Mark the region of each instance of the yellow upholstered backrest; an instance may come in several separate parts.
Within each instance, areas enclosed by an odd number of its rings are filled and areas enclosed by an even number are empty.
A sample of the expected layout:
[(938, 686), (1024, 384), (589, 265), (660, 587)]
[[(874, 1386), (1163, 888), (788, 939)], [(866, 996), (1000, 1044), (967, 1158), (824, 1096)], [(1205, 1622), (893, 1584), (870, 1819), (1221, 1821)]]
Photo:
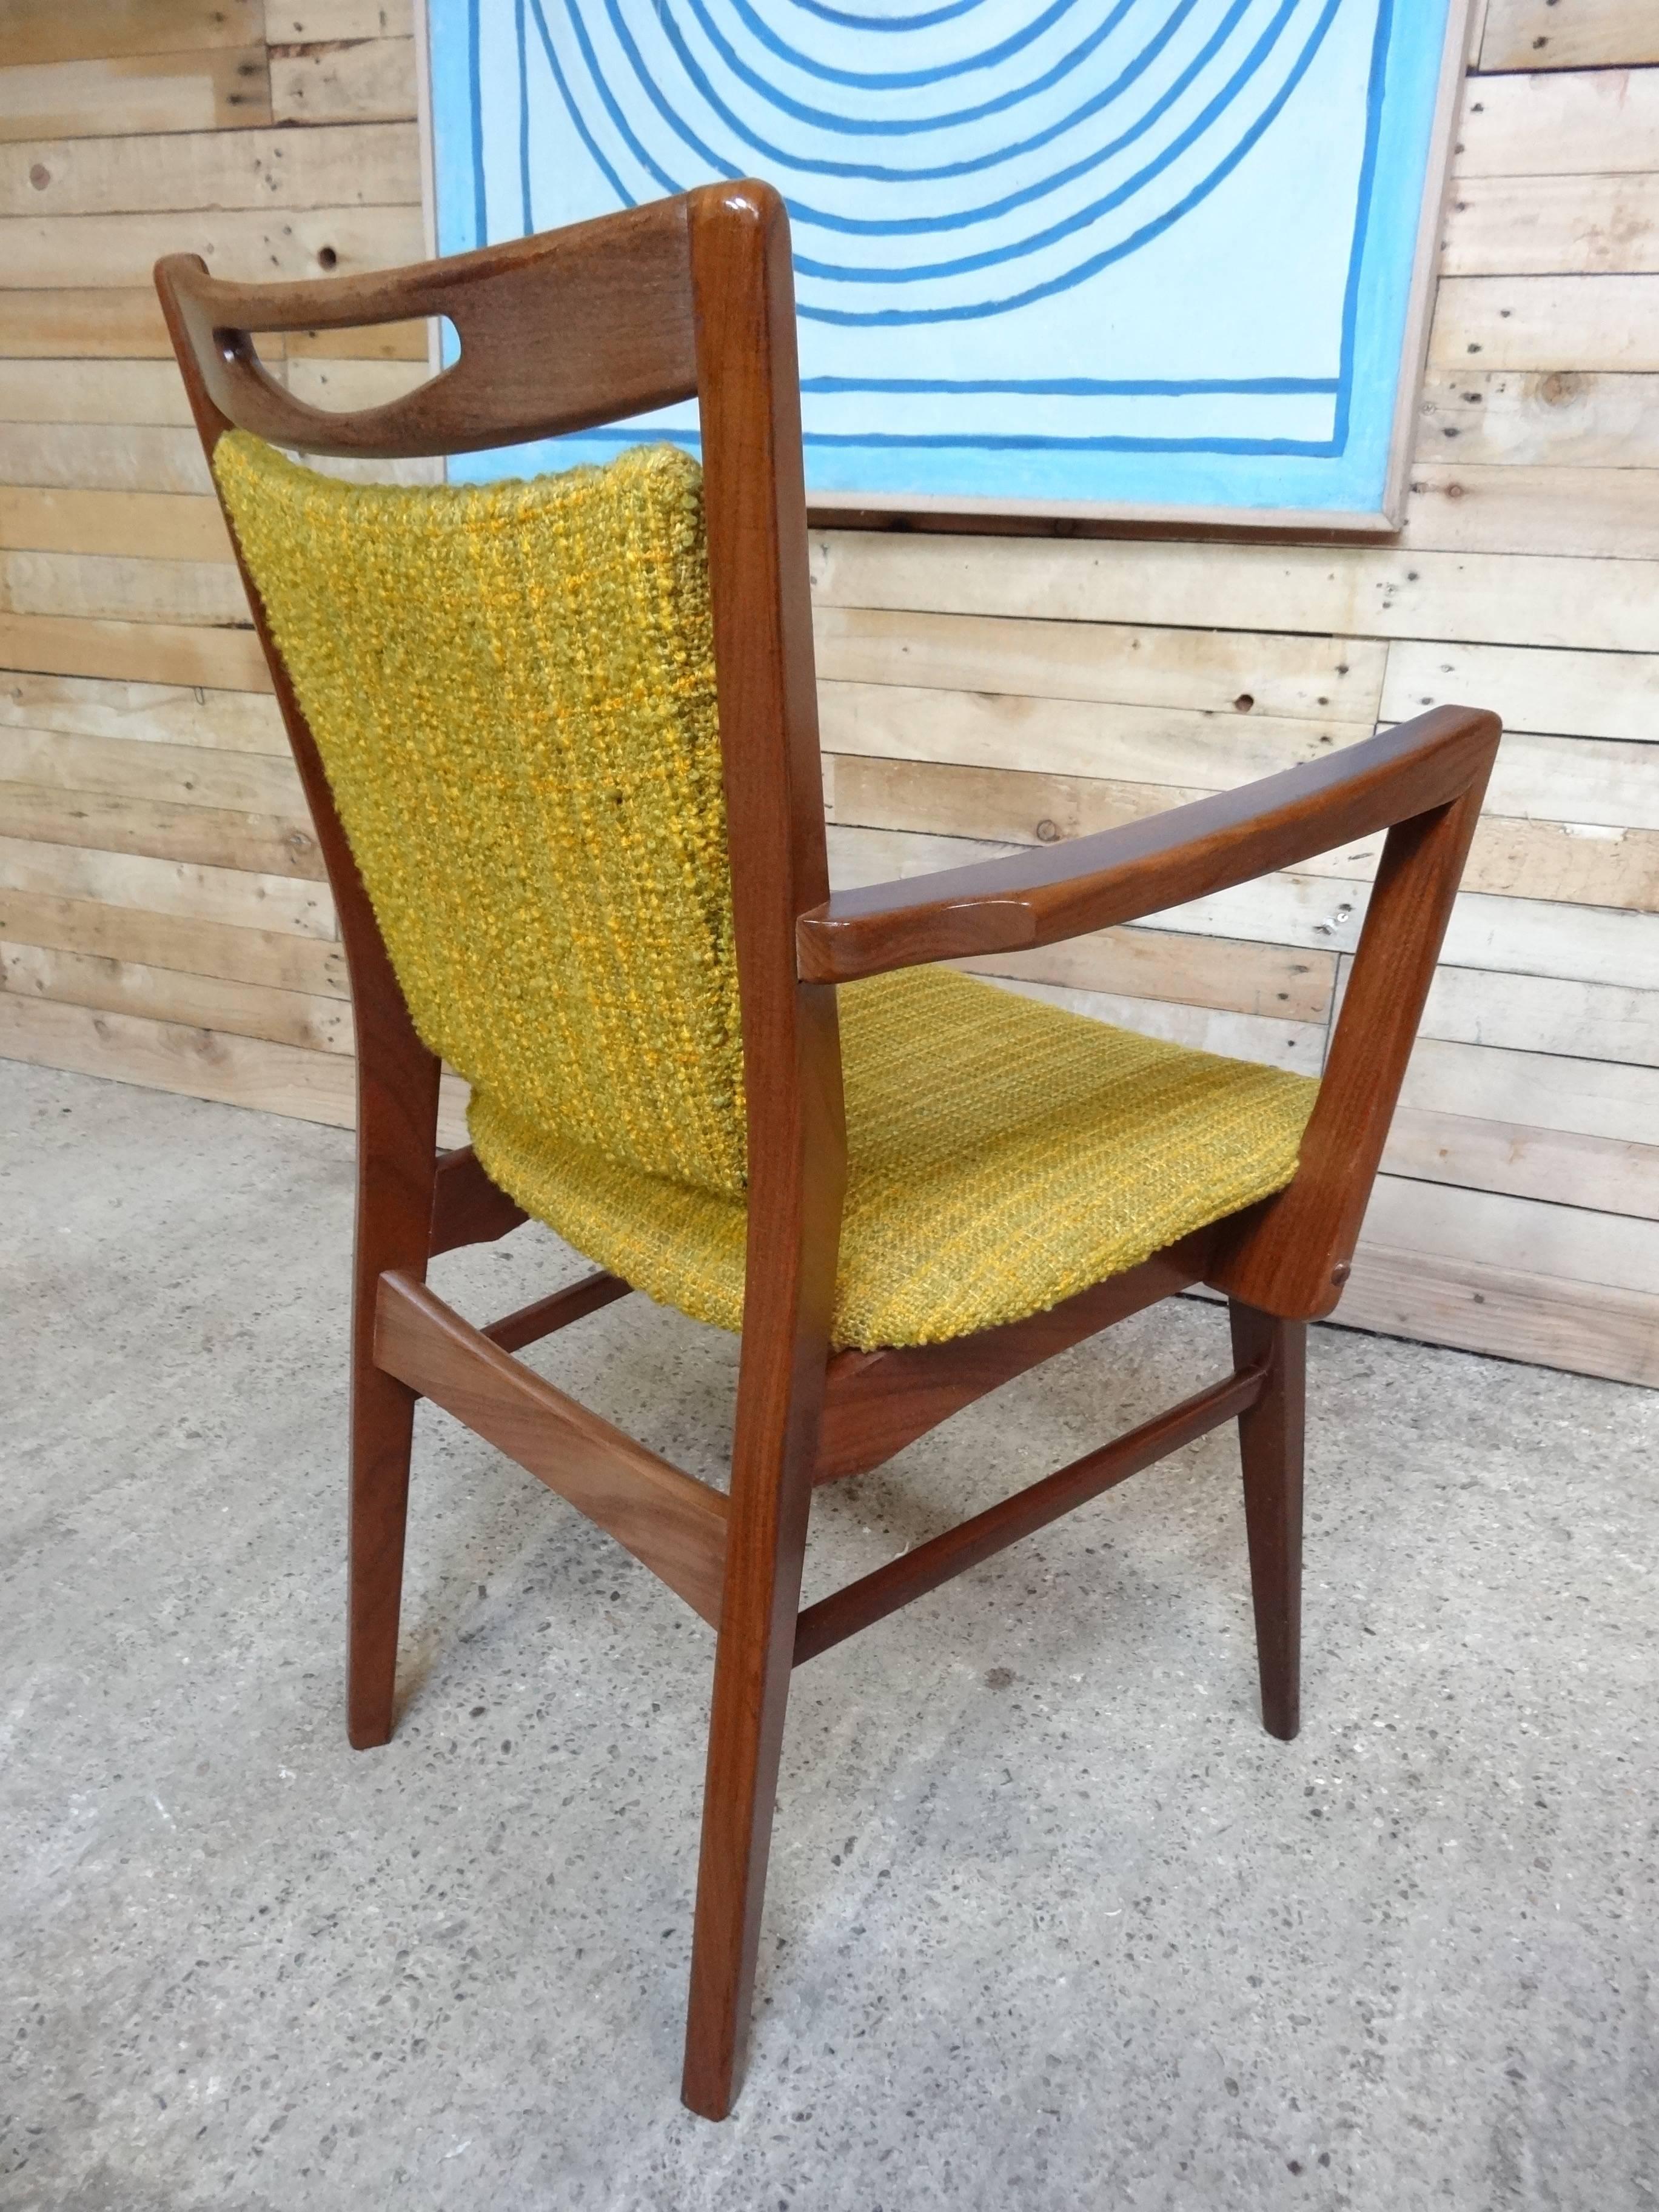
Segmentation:
[(506, 1119), (659, 1176), (736, 1196), (744, 1175), (741, 1043), (699, 468), (675, 447), (636, 447), (607, 467), (471, 489), (348, 484), (298, 466), (246, 433), (233, 432), (216, 447), (214, 470), (277, 647), (314, 735), (347, 835), (417, 1030)]

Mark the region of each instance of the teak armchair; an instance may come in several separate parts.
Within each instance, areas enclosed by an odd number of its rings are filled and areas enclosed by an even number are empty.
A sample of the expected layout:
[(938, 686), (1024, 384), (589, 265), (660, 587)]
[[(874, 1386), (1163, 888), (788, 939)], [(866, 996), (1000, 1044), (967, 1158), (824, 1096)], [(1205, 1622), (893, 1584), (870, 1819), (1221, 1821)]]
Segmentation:
[[(718, 1631), (683, 2094), (693, 2111), (723, 2118), (740, 2076), (791, 1668), (1226, 1420), (1238, 1420), (1264, 1721), (1283, 1739), (1297, 1730), (1304, 1328), (1339, 1299), (1500, 733), (1492, 714), (1447, 707), (1318, 762), (1127, 827), (932, 877), (830, 895), (821, 798), (791, 265), (785, 213), (768, 186), (720, 185), (567, 230), (386, 274), (263, 287), (216, 282), (195, 256), (163, 260), (156, 281), (207, 454), (234, 428), (297, 451), (381, 459), (507, 446), (620, 420), (695, 396), (701, 408), (708, 573), (746, 1108), (747, 1232), (738, 1390), (729, 1498), (674, 1468), (514, 1359), (513, 1352), (629, 1291), (605, 1271), (478, 1329), (425, 1288), (431, 1256), (507, 1233), (526, 1217), (467, 1150), (437, 1152), (438, 1058), (416, 1032), (307, 720), (246, 564), (251, 599), (336, 896), (355, 997), (360, 1099), (352, 1376), (348, 1706), (354, 1746), (390, 1739), (412, 1420), (421, 1395), (447, 1408), (607, 1529)], [(1388, 830), (1353, 971), (1291, 1181), (1028, 1316), (940, 1341), (831, 1349), (847, 1158), (837, 988), (922, 964), (1031, 947), (1142, 917)], [(1183, 1403), (803, 1611), (799, 1601), (812, 1486), (869, 1469), (1002, 1382), (1156, 1301), (1201, 1283), (1231, 1300), (1233, 1370)], [(374, 324), (447, 314), (461, 340), (456, 364), (406, 398), (356, 413), (322, 413), (288, 394), (259, 365), (252, 333)]]

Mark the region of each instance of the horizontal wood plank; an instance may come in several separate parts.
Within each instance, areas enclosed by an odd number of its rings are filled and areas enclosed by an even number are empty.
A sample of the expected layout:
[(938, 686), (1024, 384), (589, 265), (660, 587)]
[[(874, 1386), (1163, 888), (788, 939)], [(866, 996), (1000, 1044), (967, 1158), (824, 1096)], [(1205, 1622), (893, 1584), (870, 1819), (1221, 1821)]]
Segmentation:
[(1659, 912), (1659, 831), (1516, 820), (1488, 815), (1479, 824), (1463, 879), (1466, 890), (1601, 908), (1627, 908), (1644, 913)]
[(89, 216), (12, 217), (0, 220), (0, 264), (19, 286), (136, 285), (148, 279), (156, 258), (169, 252), (198, 252), (220, 277), (263, 282), (362, 272), (423, 258), (424, 240), (419, 210), (408, 207), (349, 206), (340, 208), (277, 210), (264, 209)]
[(864, 685), (830, 682), (819, 686), (820, 727), (823, 745), (830, 752), (994, 768), (1012, 761), (1050, 774), (1218, 789), (1322, 754), (1357, 735), (1357, 726), (1303, 721), (1230, 711), (1222, 714), (976, 692), (913, 690), (894, 684)]
[(197, 495), (47, 488), (0, 488), (0, 549), (60, 551), (193, 561), (232, 560), (230, 538), (216, 501)]
[(843, 825), (927, 832), (1009, 844), (1054, 843), (1152, 816), (1200, 794), (1200, 789), (1053, 774), (1010, 768), (988, 768), (843, 754), (827, 757), (833, 770), (830, 818)]
[(1514, 1121), (1522, 1108), (1529, 1126), (1650, 1146), (1659, 1128), (1659, 1066), (1632, 1066), (1450, 1041), (1424, 1036), (1413, 1048), (1401, 1095), (1402, 1106), (1431, 1115), (1464, 1115), (1497, 1121)]
[(413, 38), (396, 37), (349, 42), (327, 41), (305, 48), (276, 47), (270, 56), (270, 96), (273, 118), (280, 124), (413, 118), (416, 112), (416, 54)]
[(128, 679), (159, 685), (191, 684), (217, 690), (270, 690), (270, 678), (253, 630), (189, 627), (161, 623), (0, 613), (0, 669)]
[(14, 670), (0, 674), (0, 727), (187, 748), (279, 755), (287, 762), (289, 749), (275, 699), (265, 694), (240, 690), (205, 690), (191, 682), (171, 684), (108, 680), (70, 674), (36, 673)]
[[(814, 594), (819, 605), (1200, 629), (1221, 628), (1323, 635), (1473, 641), (1610, 651), (1659, 651), (1659, 564), (1630, 560), (1589, 562), (1539, 553), (1524, 557), (1361, 547), (1252, 547), (1248, 561), (1228, 544), (1018, 539), (840, 531), (813, 533)], [(1654, 294), (1654, 329), (1659, 334), (1659, 291)]]
[(157, 915), (128, 905), (0, 888), (0, 936), (15, 944), (147, 965), (231, 982), (264, 987), (281, 994), (343, 999), (349, 996), (343, 950), (336, 943), (210, 921), (197, 915)]
[(0, 551), (0, 613), (19, 616), (65, 617), (191, 626), (248, 626), (252, 621), (239, 572), (221, 560), (204, 562), (52, 552)]
[(346, 1127), (355, 1121), (355, 1072), (351, 1060), (337, 1053), (307, 1050), (264, 1039), (225, 1035), (207, 1029), (29, 998), (0, 990), (0, 1056), (141, 1085), (145, 1087)]
[[(1495, 76), (1469, 83), (1458, 124), (1455, 178), (1538, 178), (1545, 175), (1652, 172), (1659, 163), (1659, 75), (1639, 70), (1607, 70)], [(1564, 12), (1559, 5), (1550, 11), (1559, 20)]]
[(273, 122), (265, 46), (255, 43), (241, 48), (208, 48), (150, 55), (0, 67), (0, 143), (62, 137), (209, 131)]
[(1440, 269), (1446, 276), (1651, 274), (1659, 270), (1659, 173), (1530, 177), (1521, 191), (1510, 179), (1462, 179), (1452, 188), (1447, 208)]
[(75, 0), (72, 6), (11, 5), (0, 18), (0, 66), (101, 58), (128, 55), (175, 54), (187, 51), (253, 46), (266, 36), (261, 0)]
[(150, 914), (204, 919), (238, 927), (334, 940), (337, 935), (332, 902), (325, 889), (315, 881), (0, 836), (0, 889), (137, 908)]
[[(991, 702), (915, 694), (915, 710), (895, 724), (830, 690), (823, 702), (824, 742), (870, 745), (870, 751), (830, 753), (834, 817), (842, 822), (1041, 843), (1145, 817), (1195, 793), (1229, 788), (1317, 756), (1302, 724), (1255, 722), (1248, 750), (1238, 729), (1169, 722), (1150, 732), (1111, 724), (1076, 731), (1068, 751), (1050, 716), (1009, 717), (1018, 729), (1034, 724), (1048, 743), (1027, 737), (1002, 751), (978, 744)], [(1612, 823), (1659, 830), (1659, 745), (1510, 732), (1503, 741), (1487, 801), (1492, 815), (1559, 824), (1592, 810), (1607, 811)], [(1489, 695), (1453, 676), (1445, 687), (1450, 698), (1486, 705)], [(1082, 763), (1085, 774), (1048, 769), (1043, 763), (1057, 756)], [(917, 812), (924, 784), (929, 803), (944, 810), (930, 823)], [(1019, 769), (979, 764), (987, 760), (1019, 760)], [(1601, 714), (1605, 702), (1591, 702), (1579, 711)]]
[(290, 331), (285, 337), (285, 354), (290, 362), (312, 358), (416, 361), (427, 362), (429, 351), (428, 328), (424, 321), (414, 321), (338, 331)]
[(1652, 469), (1659, 465), (1659, 374), (1595, 374), (1559, 370), (1534, 373), (1432, 369), (1426, 377), (1420, 406), (1418, 458), (1424, 462)]
[(441, 1150), (456, 1149), (467, 1146), (471, 1142), (466, 1115), (471, 1095), (470, 1087), (447, 1066), (440, 1073), (437, 1141)]
[(202, 495), (212, 494), (211, 477), (194, 428), (149, 426), (46, 423), (18, 426), (0, 421), (0, 480), (15, 486), (134, 491)]
[(1431, 330), (1430, 359), (1437, 368), (1471, 366), (1486, 370), (1649, 371), (1659, 369), (1659, 276), (1449, 276), (1440, 283)]
[(892, 684), (919, 690), (971, 690), (1234, 714), (1374, 726), (1387, 648), (1373, 641), (1212, 630), (1136, 628), (1111, 623), (1015, 619), (825, 605), (815, 612), (815, 641), (820, 679), (865, 684)]
[[(1127, 781), (1218, 788), (1319, 757), (1368, 728), (1247, 714), (1048, 700), (1020, 694), (936, 690), (830, 681), (820, 686), (821, 728), (827, 750), (997, 768), (1013, 763), (1049, 773), (1115, 776)], [(1597, 653), (1407, 640), (1391, 647), (1379, 719), (1394, 723), (1445, 702), (1480, 705), (1498, 712), (1513, 733), (1650, 741), (1659, 733), (1659, 654)], [(1612, 761), (1586, 754), (1580, 765), (1590, 775)], [(1581, 819), (1587, 810), (1562, 807), (1556, 818)]]
[(122, 288), (63, 287), (48, 289), (0, 289), (0, 358), (83, 357), (171, 359), (172, 352), (158, 300), (151, 286)]
[[(124, 287), (62, 287), (47, 289), (0, 289), (0, 358), (68, 358), (172, 360), (172, 350), (153, 284)], [(325, 358), (425, 360), (428, 353), (426, 325), (418, 321), (362, 329), (321, 332), (291, 332), (264, 342), (265, 358)]]
[(1659, 1295), (1659, 1222), (1385, 1175), (1379, 1176), (1361, 1238), (1397, 1251), (1437, 1255), (1443, 1259), (1478, 1258), (1482, 1265), (1511, 1267), (1557, 1279)]
[(1324, 1023), (1333, 1006), (1336, 956), (1137, 928), (1109, 930), (1030, 951), (958, 963), (981, 976), (1024, 980), (1140, 999), (1156, 999), (1264, 1017), (1273, 1022)]
[(1659, 63), (1659, 21), (1649, 0), (1489, 0), (1479, 54), (1482, 71), (1574, 70)]
[(0, 216), (107, 215), (180, 210), (420, 204), (419, 148), (412, 123), (353, 123), (307, 129), (188, 132), (155, 137), (63, 138), (17, 143), (0, 148)]
[(266, 35), (273, 44), (303, 44), (412, 36), (414, 0), (265, 0)]
[(1402, 1108), (1394, 1117), (1382, 1164), (1386, 1171), (1414, 1179), (1565, 1204), (1617, 1214), (1659, 1219), (1659, 1144), (1625, 1142), (1457, 1114)]
[(9, 836), (50, 843), (90, 847), (103, 852), (142, 854), (220, 867), (323, 881), (326, 876), (314, 834), (304, 815), (280, 817), (102, 792), (89, 793), (50, 786), (0, 782), (0, 826)]
[(142, 424), (194, 428), (182, 381), (173, 362), (55, 359), (0, 360), (0, 422), (10, 424), (36, 423)]
[(264, 817), (283, 815), (305, 826), (305, 804), (297, 770), (289, 759), (226, 749), (210, 749), (80, 735), (0, 723), (0, 784), (54, 787), (67, 793), (97, 793), (186, 806), (238, 810)]
[(349, 1055), (354, 1048), (349, 1002), (336, 997), (316, 997), (146, 964), (133, 958), (101, 956), (10, 942), (0, 933), (0, 992), (269, 1041), (303, 1049)]
[[(1435, 705), (1455, 702), (1479, 704), (1499, 714), (1510, 731), (1652, 742), (1659, 737), (1659, 654), (1601, 653), (1406, 640), (1391, 646), (1380, 714), (1384, 722), (1402, 721)], [(1561, 818), (1589, 819), (1588, 813), (1567, 810)], [(1586, 773), (1595, 774), (1587, 756)]]
[(1522, 1051), (1574, 1055), (1593, 1061), (1659, 1065), (1659, 992), (1649, 978), (1644, 985), (1594, 983), (1529, 974), (1490, 973), (1447, 963), (1437, 970), (1420, 1028), (1424, 1036), (1509, 1048)]
[(319, 408), (344, 410), (386, 404), (428, 380), (431, 372), (424, 356), (415, 362), (400, 359), (343, 358), (313, 355), (289, 360), (285, 375), (288, 386), (298, 398)]
[(1494, 814), (1559, 822), (1590, 811), (1607, 813), (1613, 824), (1628, 823), (1643, 830), (1659, 829), (1659, 748), (1654, 744), (1508, 732), (1502, 742), (1486, 802)]
[(1636, 1383), (1659, 1385), (1659, 1298), (1639, 1291), (1620, 1291), (1492, 1266), (1479, 1260), (1390, 1251), (1378, 1243), (1362, 1243), (1355, 1254), (1352, 1275), (1330, 1323), (1440, 1343), (1513, 1359)]
[(1526, 555), (1539, 546), (1588, 558), (1659, 557), (1659, 468), (1493, 465), (1470, 465), (1461, 460), (1451, 463), (1418, 463), (1410, 472), (1410, 499), (1401, 542), (1409, 547)]

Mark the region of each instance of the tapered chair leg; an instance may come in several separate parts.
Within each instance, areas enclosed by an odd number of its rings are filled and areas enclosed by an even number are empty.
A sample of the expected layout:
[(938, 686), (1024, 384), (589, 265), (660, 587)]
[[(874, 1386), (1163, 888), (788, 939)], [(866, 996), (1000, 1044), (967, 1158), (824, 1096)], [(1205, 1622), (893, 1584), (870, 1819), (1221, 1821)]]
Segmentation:
[(1289, 1741), (1299, 1729), (1300, 1644), (1306, 1323), (1281, 1321), (1235, 1300), (1229, 1302), (1235, 1366), (1266, 1366), (1268, 1383), (1260, 1401), (1240, 1417), (1238, 1423), (1263, 1721), (1269, 1732)]
[(715, 1663), (682, 2094), (690, 2109), (710, 2119), (724, 2119), (732, 2109), (743, 2072), (807, 1531), (821, 1390), (808, 1404), (780, 1407), (746, 1423), (740, 1388), (724, 1603)]
[(360, 1369), (354, 1376), (349, 1550), (347, 1693), (349, 1739), (354, 1748), (370, 1748), (389, 1741), (392, 1729), (410, 1463), (416, 1394), (391, 1377)]
[(428, 1259), (435, 1175), (439, 1063), (416, 1040), (398, 1003), (395, 1018), (359, 1024), (358, 1190), (352, 1325), (350, 1490), (349, 1525), (347, 1698), (349, 1740), (358, 1749), (385, 1744), (392, 1735), (410, 1450), (416, 1393), (374, 1364), (374, 1341), (380, 1277), (388, 1269), (408, 1269), (423, 1279)]

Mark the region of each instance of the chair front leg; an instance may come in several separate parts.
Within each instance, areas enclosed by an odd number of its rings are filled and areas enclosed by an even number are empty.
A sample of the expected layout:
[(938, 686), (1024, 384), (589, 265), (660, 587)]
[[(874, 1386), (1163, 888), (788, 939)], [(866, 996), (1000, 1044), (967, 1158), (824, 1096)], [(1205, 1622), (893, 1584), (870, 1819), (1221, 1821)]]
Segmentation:
[(374, 1364), (374, 1346), (379, 1284), (382, 1273), (401, 1267), (425, 1279), (435, 1180), (440, 1062), (417, 1039), (399, 1000), (372, 1006), (361, 986), (357, 996), (359, 1051), (357, 1210), (352, 1312), (347, 1682), (348, 1735), (354, 1748), (374, 1747), (390, 1741), (392, 1726), (410, 1451), (416, 1393)]
[(828, 1346), (765, 1343), (771, 1330), (745, 1332), (736, 1427), (726, 1572), (714, 1673), (682, 2095), (690, 2109), (711, 2120), (727, 2117), (742, 2078), (812, 1489)]
[(1265, 1366), (1267, 1385), (1257, 1404), (1239, 1417), (1238, 1425), (1263, 1721), (1269, 1732), (1289, 1741), (1299, 1729), (1300, 1646), (1306, 1323), (1280, 1320), (1234, 1299), (1229, 1304), (1235, 1367)]

